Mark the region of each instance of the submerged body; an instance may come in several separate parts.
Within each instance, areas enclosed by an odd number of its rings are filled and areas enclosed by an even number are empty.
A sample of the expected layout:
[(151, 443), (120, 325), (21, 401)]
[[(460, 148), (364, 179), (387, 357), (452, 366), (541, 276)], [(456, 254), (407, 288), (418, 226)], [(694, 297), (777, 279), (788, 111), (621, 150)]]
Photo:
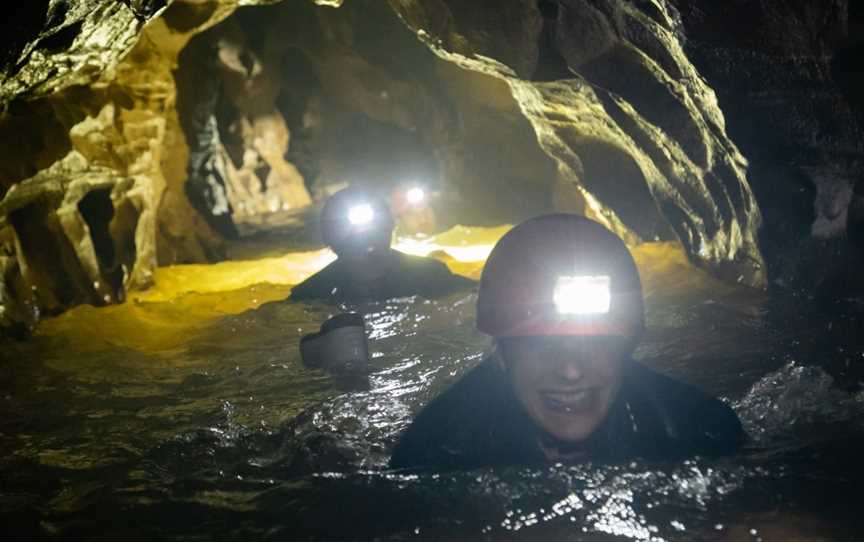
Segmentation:
[(561, 214), (536, 217), (516, 226), (496, 244), (483, 270), (477, 302), (477, 329), (493, 337), (494, 354), (422, 411), (394, 449), (390, 465), (394, 468), (467, 469), (488, 466), (590, 461), (595, 462), (623, 461), (638, 458), (661, 460), (732, 453), (746, 437), (734, 412), (723, 403), (691, 387), (654, 372), (631, 359), (644, 330), (644, 312), (640, 278), (634, 261), (623, 241), (599, 224), (581, 216)]
[(377, 267), (375, 275), (366, 277), (358, 274), (357, 267), (340, 258), (292, 289), (290, 300), (306, 300), (315, 299), (337, 301), (379, 301), (387, 299), (419, 295), (429, 298), (444, 296), (455, 292), (474, 288), (477, 284), (470, 279), (452, 273), (445, 264), (435, 259), (408, 255), (390, 248), (386, 254), (379, 255), (374, 263)]
[(323, 241), (337, 256), (337, 260), (292, 289), (290, 299), (294, 301), (315, 299), (338, 302), (382, 301), (387, 299), (420, 295), (427, 298), (446, 295), (456, 291), (475, 288), (476, 283), (465, 277), (455, 275), (441, 262), (433, 259), (408, 255), (390, 248), (394, 225), (392, 215), (385, 200), (358, 187), (351, 186), (333, 195), (327, 202), (322, 212), (321, 223)]
[[(604, 417), (588, 437), (576, 442), (560, 440), (538, 425), (527, 412), (508, 381), (508, 375), (494, 359), (487, 359), (425, 408), (417, 417), (396, 445), (390, 463), (390, 468), (450, 470), (495, 466), (592, 461), (598, 463), (626, 461), (631, 459), (674, 460), (700, 455), (713, 456), (733, 453), (744, 442), (745, 434), (735, 413), (725, 404), (693, 387), (673, 380), (629, 359), (623, 363), (620, 386)], [(560, 416), (580, 416), (578, 411), (591, 408), (590, 402), (603, 400), (598, 397), (586, 399), (573, 398), (570, 403), (549, 399), (548, 408), (559, 411)]]

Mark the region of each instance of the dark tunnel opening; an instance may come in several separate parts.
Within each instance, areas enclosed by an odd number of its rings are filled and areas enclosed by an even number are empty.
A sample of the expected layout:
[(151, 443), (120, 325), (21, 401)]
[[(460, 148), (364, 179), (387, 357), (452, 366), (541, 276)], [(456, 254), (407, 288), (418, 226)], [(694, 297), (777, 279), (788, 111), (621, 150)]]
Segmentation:
[(321, 170), (316, 151), (316, 140), (322, 136), (321, 113), (315, 101), (324, 92), (311, 61), (302, 50), (293, 46), (285, 51), (281, 67), (285, 83), (276, 100), (276, 105), (284, 116), (292, 137), (286, 158), (295, 165), (303, 176), (307, 189), (312, 190), (312, 182), (319, 174)]
[(105, 269), (110, 270), (114, 268), (115, 260), (114, 244), (109, 231), (109, 225), (114, 215), (114, 209), (110, 194), (110, 189), (97, 189), (87, 193), (78, 203), (78, 209), (89, 228), (96, 255), (101, 266)]
[(557, 35), (559, 22), (559, 5), (557, 0), (540, 0), (537, 5), (542, 17), (542, 27), (538, 42), (538, 53), (537, 64), (531, 80), (540, 82), (571, 78), (574, 77), (558, 47)]
[[(140, 212), (130, 200), (123, 200), (115, 210), (113, 218), (109, 226), (110, 235), (114, 245), (115, 264), (123, 282), (133, 273), (137, 256), (137, 245), (136, 238), (140, 217)], [(118, 292), (122, 294), (124, 290), (119, 287)]]
[(115, 249), (115, 241), (112, 235), (111, 224), (115, 216), (115, 211), (111, 196), (111, 188), (91, 190), (78, 202), (78, 210), (88, 226), (94, 249), (102, 275), (109, 284), (110, 289), (114, 296), (122, 299), (123, 281), (123, 271), (118, 261)]
[(42, 205), (34, 204), (9, 213), (9, 220), (15, 230), (24, 258), (28, 263), (29, 281), (33, 286), (34, 295), (47, 314), (55, 314), (72, 304), (87, 302), (97, 302), (92, 295), (92, 290), (85, 290), (82, 284), (89, 284), (65, 236), (62, 231), (55, 215)]

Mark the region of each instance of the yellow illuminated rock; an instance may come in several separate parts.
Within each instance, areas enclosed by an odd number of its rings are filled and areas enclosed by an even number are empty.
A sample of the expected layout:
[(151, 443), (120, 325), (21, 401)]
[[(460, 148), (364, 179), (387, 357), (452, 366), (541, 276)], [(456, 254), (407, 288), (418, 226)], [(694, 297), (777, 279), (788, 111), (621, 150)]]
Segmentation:
[[(82, 350), (122, 347), (154, 352), (182, 347), (192, 335), (206, 330), (221, 317), (254, 309), (267, 302), (283, 300), (289, 296), (291, 287), (330, 263), (335, 257), (329, 249), (304, 252), (287, 252), (275, 245), (262, 244), (257, 248), (268, 257), (208, 264), (177, 265), (158, 268), (155, 272), (155, 286), (145, 291), (132, 294), (125, 303), (101, 308), (85, 305), (74, 308), (58, 317), (46, 319), (38, 331), (39, 336), (56, 339)], [(468, 228), (457, 226), (442, 235), (422, 240), (401, 240), (394, 246), (409, 253), (424, 255), (435, 253), (440, 256), (453, 270), (476, 278), (492, 246), (510, 228)], [(283, 255), (273, 256), (276, 250), (281, 250)]]
[[(154, 353), (182, 348), (195, 336), (213, 329), (220, 318), (258, 308), (265, 303), (283, 300), (290, 294), (291, 287), (334, 260), (334, 255), (327, 249), (302, 252), (289, 252), (275, 244), (258, 246), (265, 257), (212, 264), (167, 266), (156, 270), (156, 286), (144, 292), (133, 294), (125, 303), (101, 308), (85, 305), (74, 308), (62, 315), (46, 320), (38, 331), (39, 335), (80, 351), (127, 348)], [(691, 264), (681, 246), (675, 243), (646, 243), (632, 248), (642, 279), (648, 303), (682, 297), (708, 299), (744, 293), (754, 295), (750, 288), (735, 287), (719, 281)], [(395, 248), (415, 255), (428, 255), (441, 259), (455, 272), (477, 279), (492, 247), (511, 227), (507, 225), (493, 228), (457, 226), (437, 236), (425, 238), (401, 238), (394, 244)], [(282, 254), (274, 257), (273, 250), (281, 250)]]
[[(556, 210), (583, 213), (605, 224), (632, 245), (652, 241), (679, 242), (688, 260), (729, 282), (763, 286), (766, 274), (755, 235), (762, 217), (746, 179), (747, 163), (729, 137), (717, 99), (682, 49), (680, 21), (665, 2), (615, 3), (601, 10), (589, 2), (576, 3), (553, 18), (544, 17), (535, 2), (517, 1), (500, 10), (469, 8), (458, 2), (216, 0), (177, 0), (145, 12), (104, 0), (80, 0), (81, 9), (57, 15), (71, 31), (67, 43), (39, 47), (59, 26), (33, 38), (0, 78), (0, 134), (7, 143), (0, 151), (0, 326), (33, 325), (39, 318), (78, 304), (111, 305), (131, 296), (140, 303), (165, 303), (188, 291), (203, 296), (248, 288), (251, 284), (287, 285), (296, 280), (275, 261), (235, 267), (157, 269), (161, 266), (221, 261), (234, 237), (279, 226), (273, 216), (294, 224), (308, 220), (309, 189), (320, 200), (335, 186), (360, 182), (386, 192), (395, 183), (418, 180), (434, 185), (433, 209), (438, 223), (499, 224)], [(466, 230), (450, 234), (459, 240), (402, 239), (399, 246), (407, 252), (436, 255), (462, 273), (476, 278), (492, 242)], [(183, 272), (194, 276), (195, 287), (184, 286)], [(244, 302), (221, 302), (240, 310)], [(136, 293), (156, 283), (153, 293)]]

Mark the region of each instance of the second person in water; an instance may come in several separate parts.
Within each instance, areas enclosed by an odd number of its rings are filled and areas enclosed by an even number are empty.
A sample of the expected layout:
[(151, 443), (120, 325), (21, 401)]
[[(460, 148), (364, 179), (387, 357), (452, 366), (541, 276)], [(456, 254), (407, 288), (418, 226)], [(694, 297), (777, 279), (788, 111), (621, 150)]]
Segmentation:
[(477, 283), (467, 278), (451, 273), (445, 264), (435, 259), (409, 255), (390, 248), (394, 222), (389, 207), (384, 200), (355, 187), (349, 187), (335, 194), (326, 202), (320, 218), (323, 240), (337, 256), (336, 260), (292, 289), (290, 300), (307, 300), (316, 299), (340, 302), (382, 301), (386, 299), (419, 295), (429, 298), (444, 296), (455, 292), (474, 288)]

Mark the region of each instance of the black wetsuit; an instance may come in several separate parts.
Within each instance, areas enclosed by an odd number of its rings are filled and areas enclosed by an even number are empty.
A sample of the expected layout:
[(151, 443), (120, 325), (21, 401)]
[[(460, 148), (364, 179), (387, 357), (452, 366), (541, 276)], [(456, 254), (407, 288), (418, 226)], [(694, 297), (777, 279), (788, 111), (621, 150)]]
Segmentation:
[(342, 261), (338, 259), (293, 288), (290, 296), (291, 300), (318, 299), (336, 301), (375, 301), (415, 295), (432, 298), (476, 287), (476, 283), (468, 278), (451, 273), (445, 264), (435, 259), (408, 255), (398, 251), (393, 251), (394, 262), (389, 267), (384, 276), (372, 283), (360, 285), (353, 281), (350, 268)]
[[(554, 442), (529, 418), (515, 398), (505, 374), (494, 362), (486, 360), (428, 405), (417, 417), (398, 442), (391, 457), (390, 467), (396, 469), (469, 469), (477, 467), (587, 461), (602, 463), (626, 461), (638, 458), (653, 460), (676, 460), (698, 455), (713, 456), (734, 453), (746, 436), (734, 411), (720, 401), (690, 386), (659, 374), (636, 362), (628, 361), (625, 369), (621, 390), (606, 419), (587, 441), (577, 445)], [(550, 460), (549, 450), (556, 454)]]

